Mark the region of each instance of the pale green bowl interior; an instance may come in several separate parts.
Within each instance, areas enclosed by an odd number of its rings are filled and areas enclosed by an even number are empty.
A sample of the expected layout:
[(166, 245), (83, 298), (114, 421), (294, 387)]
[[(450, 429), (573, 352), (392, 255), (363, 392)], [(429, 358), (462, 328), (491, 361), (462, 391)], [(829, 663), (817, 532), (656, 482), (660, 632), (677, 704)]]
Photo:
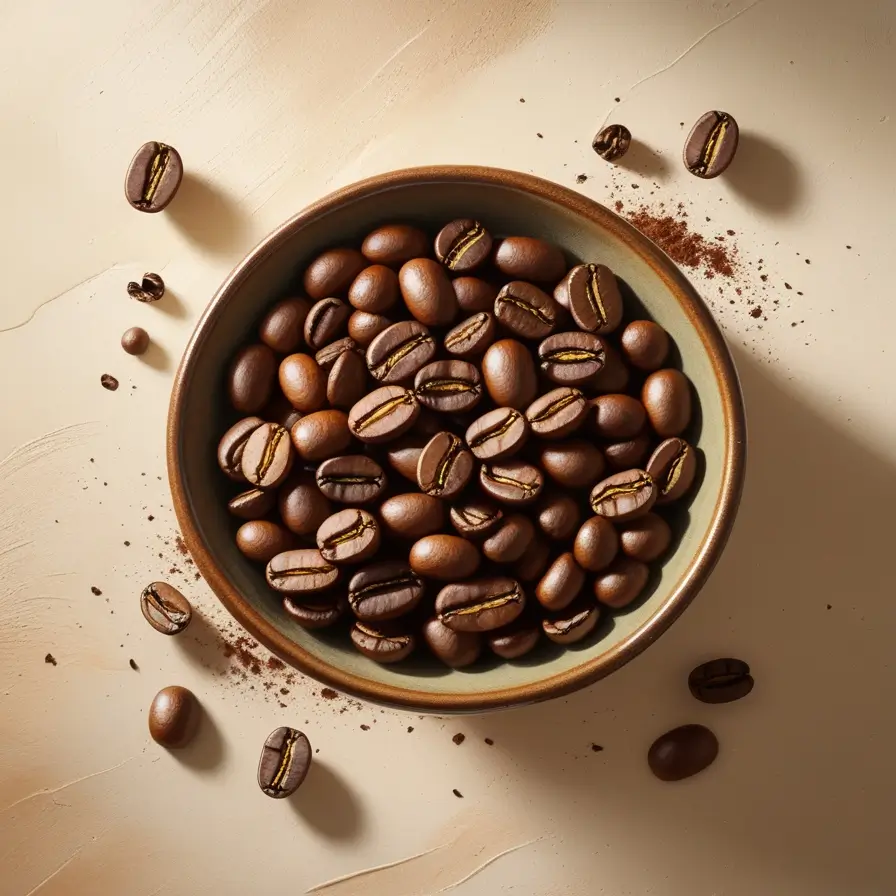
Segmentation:
[[(721, 389), (704, 346), (684, 311), (660, 276), (621, 237), (551, 201), (514, 188), (492, 184), (450, 184), (422, 181), (409, 185), (389, 186), (378, 194), (355, 200), (302, 226), (273, 251), (261, 256), (228, 303), (206, 318), (184, 407), (185, 424), (178, 455), (193, 517), (213, 559), (248, 603), (282, 634), (332, 666), (374, 682), (431, 693), (481, 694), (541, 682), (591, 660), (629, 640), (657, 611), (686, 572), (710, 527), (722, 485), (725, 437)], [(231, 492), (214, 462), (217, 441), (230, 419), (224, 404), (224, 371), (237, 347), (253, 339), (261, 313), (276, 299), (294, 292), (304, 266), (322, 249), (339, 244), (359, 244), (364, 235), (378, 224), (400, 221), (418, 223), (432, 230), (454, 217), (477, 217), (496, 235), (521, 234), (542, 237), (563, 247), (572, 259), (602, 262), (628, 283), (651, 317), (669, 332), (679, 352), (681, 367), (698, 389), (700, 413), (696, 440), (703, 457), (702, 483), (687, 508), (682, 508), (673, 522), (681, 542), (670, 558), (654, 574), (648, 596), (635, 607), (606, 620), (592, 639), (569, 650), (548, 646), (533, 659), (454, 671), (438, 666), (419, 650), (417, 658), (395, 667), (379, 666), (356, 653), (343, 633), (337, 640), (306, 631), (283, 613), (278, 596), (267, 587), (262, 570), (244, 559), (234, 545), (235, 524), (224, 505)]]

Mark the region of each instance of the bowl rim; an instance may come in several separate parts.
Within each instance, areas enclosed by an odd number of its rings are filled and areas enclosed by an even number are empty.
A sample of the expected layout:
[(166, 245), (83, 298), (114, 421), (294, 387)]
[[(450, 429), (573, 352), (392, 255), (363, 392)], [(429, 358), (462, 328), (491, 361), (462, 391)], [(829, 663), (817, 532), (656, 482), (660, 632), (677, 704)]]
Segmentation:
[[(471, 712), (527, 704), (569, 694), (616, 671), (656, 641), (682, 613), (706, 582), (731, 532), (743, 486), (746, 462), (746, 423), (742, 394), (734, 363), (723, 336), (710, 311), (674, 262), (654, 243), (611, 210), (573, 190), (529, 174), (484, 166), (440, 165), (395, 170), (349, 184), (312, 203), (268, 234), (228, 275), (203, 312), (186, 347), (173, 382), (167, 422), (166, 446), (168, 475), (176, 516), (185, 542), (202, 576), (228, 611), (254, 637), (280, 658), (322, 683), (361, 698), (406, 709), (436, 712)], [(663, 602), (643, 624), (611, 649), (573, 668), (535, 682), (479, 693), (429, 692), (377, 682), (339, 668), (310, 653), (275, 629), (245, 600), (213, 560), (193, 518), (188, 488), (179, 463), (183, 413), (195, 362), (216, 319), (254, 269), (303, 227), (342, 205), (391, 189), (425, 183), (474, 183), (518, 190), (558, 205), (608, 230), (653, 269), (682, 307), (707, 352), (722, 398), (725, 452), (721, 489), (707, 530), (689, 564)]]

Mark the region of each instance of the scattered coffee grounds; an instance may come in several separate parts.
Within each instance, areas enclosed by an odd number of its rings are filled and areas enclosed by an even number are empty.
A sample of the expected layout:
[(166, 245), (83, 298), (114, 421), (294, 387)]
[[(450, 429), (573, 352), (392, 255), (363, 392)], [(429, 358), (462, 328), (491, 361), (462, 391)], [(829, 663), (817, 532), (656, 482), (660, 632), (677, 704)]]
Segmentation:
[(413, 726), (408, 726), (407, 731), (407, 733), (411, 733), (415, 730)]
[(576, 176), (576, 183), (581, 184), (586, 182), (588, 178), (586, 174), (580, 174)]
[(366, 724), (362, 724), (359, 726), (361, 730), (365, 731), (369, 731), (370, 730), (370, 726)]
[(138, 666), (134, 659), (130, 658), (132, 659), (129, 659), (129, 665), (132, 670), (138, 671)]
[(487, 737), (483, 739), (486, 745), (492, 746), (495, 744), (494, 743), (493, 739)]
[(100, 380), (103, 387), (110, 391), (116, 391), (119, 387), (119, 381), (114, 376), (107, 374), (103, 374)]
[(323, 688), (320, 692), (320, 694), (324, 699), (331, 700), (337, 699), (339, 696), (338, 692), (331, 688)]
[(456, 788), (451, 792), (458, 798), (463, 798), (463, 794), (457, 789)]
[(45, 663), (55, 666), (57, 665), (57, 661), (51, 653), (47, 653), (44, 659)]
[(101, 596), (102, 592), (99, 588), (95, 586), (91, 586), (91, 592), (96, 596)]
[(454, 745), (461, 745), (465, 740), (465, 735), (462, 733), (456, 733), (452, 738)]
[(592, 742), (591, 747), (591, 751), (597, 753), (597, 752), (601, 752), (605, 749), (602, 746)]
[(754, 318), (758, 318), (762, 317), (763, 312), (762, 307), (758, 306), (754, 306), (750, 311), (750, 315)]

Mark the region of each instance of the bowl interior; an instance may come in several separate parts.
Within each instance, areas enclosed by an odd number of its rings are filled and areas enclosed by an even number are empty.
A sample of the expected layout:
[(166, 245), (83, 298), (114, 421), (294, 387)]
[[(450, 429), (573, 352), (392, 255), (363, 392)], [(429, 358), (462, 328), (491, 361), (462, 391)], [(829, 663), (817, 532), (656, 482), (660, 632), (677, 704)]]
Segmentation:
[[(718, 361), (720, 338), (705, 308), (669, 260), (613, 213), (571, 192), (529, 178), (546, 189), (540, 195), (492, 176), (462, 181), (418, 174), (352, 193), (351, 187), (336, 203), (326, 199), (286, 225), (264, 243), (230, 277), (198, 326), (179, 372), (172, 409), (171, 472), (178, 512), (187, 542), (204, 576), (231, 611), (257, 636), (287, 660), (294, 644), (302, 651), (298, 662), (317, 677), (365, 697), (422, 708), (473, 709), (537, 699), (570, 690), (615, 668), (656, 637), (681, 610), (706, 573), (725, 538), (720, 499), (730, 485), (731, 390), (737, 391), (736, 379)], [(694, 439), (702, 452), (702, 480), (687, 507), (680, 508), (673, 522), (678, 544), (665, 563), (655, 569), (648, 592), (634, 607), (606, 619), (587, 642), (564, 650), (547, 647), (533, 659), (479, 666), (467, 672), (438, 668), (424, 657), (391, 667), (377, 665), (355, 652), (344, 633), (337, 638), (306, 631), (283, 613), (278, 596), (267, 587), (262, 570), (245, 560), (234, 545), (235, 522), (225, 508), (234, 488), (221, 476), (214, 459), (218, 438), (234, 418), (225, 401), (224, 375), (230, 358), (239, 346), (253, 339), (261, 313), (275, 300), (296, 291), (305, 265), (321, 250), (333, 245), (356, 244), (376, 225), (398, 221), (417, 223), (433, 232), (452, 217), (478, 217), (495, 235), (520, 234), (542, 237), (563, 247), (571, 261), (599, 261), (611, 267), (645, 309), (673, 338), (683, 370), (694, 384), (700, 400)], [(632, 319), (631, 295), (627, 295), (627, 319)]]

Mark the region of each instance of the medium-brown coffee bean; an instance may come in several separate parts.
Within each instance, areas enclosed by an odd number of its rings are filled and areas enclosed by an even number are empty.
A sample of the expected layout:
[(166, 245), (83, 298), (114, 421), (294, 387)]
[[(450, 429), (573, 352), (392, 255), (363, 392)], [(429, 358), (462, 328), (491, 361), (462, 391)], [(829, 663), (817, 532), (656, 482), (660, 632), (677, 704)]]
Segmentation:
[(720, 704), (736, 701), (746, 696), (752, 691), (754, 684), (749, 665), (742, 660), (731, 658), (721, 658), (700, 664), (692, 670), (688, 678), (688, 686), (691, 693), (696, 699), (709, 704)]
[(535, 595), (541, 605), (550, 610), (561, 610), (567, 607), (580, 593), (585, 583), (585, 572), (576, 562), (572, 553), (567, 552), (556, 558), (542, 577), (535, 589)]
[(155, 742), (167, 748), (179, 748), (187, 745), (196, 733), (201, 710), (197, 700), (192, 692), (182, 686), (169, 686), (164, 688), (155, 695), (149, 709), (148, 720), (150, 735)]
[(333, 586), (339, 579), (339, 570), (336, 565), (326, 560), (317, 549), (299, 549), (281, 553), (268, 562), (266, 569), (266, 578), (271, 587), (282, 593), (305, 593), (323, 591)]
[(357, 618), (366, 622), (380, 622), (397, 618), (410, 612), (418, 605), (424, 593), (424, 585), (420, 577), (402, 561), (383, 561), (366, 566), (353, 576), (348, 585), (348, 601)]
[(523, 414), (512, 408), (497, 408), (476, 419), (466, 430), (465, 439), (475, 457), (480, 460), (494, 460), (511, 456), (522, 448), (528, 438), (529, 424)]
[(636, 437), (646, 425), (647, 416), (644, 406), (635, 398), (628, 395), (611, 393), (594, 398), (591, 403), (594, 409), (594, 428), (597, 435), (601, 438), (613, 441), (623, 441)]
[(296, 470), (287, 480), (280, 489), (278, 495), (278, 509), (284, 525), (294, 533), (306, 537), (314, 534), (325, 519), (332, 514), (333, 508), (329, 500), (318, 488), (312, 475), (306, 471)]
[(257, 778), (260, 789), (268, 796), (277, 799), (288, 797), (296, 791), (304, 780), (312, 763), (312, 749), (307, 737), (301, 731), (285, 726), (276, 729), (268, 736), (262, 750), (257, 773)]
[(718, 755), (719, 745), (717, 738), (709, 729), (701, 725), (689, 724), (674, 729), (660, 736), (650, 747), (648, 753), (648, 765), (655, 776), (664, 781), (679, 781), (692, 776), (704, 770), (714, 762)]
[(379, 512), (383, 528), (389, 534), (402, 538), (417, 539), (440, 532), (444, 526), (445, 516), (445, 506), (441, 500), (430, 495), (413, 492), (393, 496), (382, 503)]
[(550, 547), (547, 541), (536, 535), (530, 547), (513, 569), (518, 580), (525, 582), (535, 581), (541, 577), (548, 566), (550, 558)]
[(739, 141), (739, 128), (734, 118), (725, 112), (711, 111), (704, 114), (696, 123), (689, 134), (684, 146), (683, 157), (684, 163), (689, 172), (700, 178), (707, 179), (713, 178), (724, 172), (733, 160)]
[(598, 572), (608, 567), (617, 555), (619, 547), (619, 537), (614, 527), (608, 520), (598, 516), (594, 516), (586, 520), (580, 528), (575, 538), (573, 550), (575, 560), (580, 566), (589, 571)]
[(222, 437), (218, 445), (217, 456), (219, 467), (230, 479), (240, 482), (246, 481), (241, 467), (242, 455), (247, 441), (254, 431), (264, 424), (264, 420), (259, 417), (253, 416), (242, 419), (229, 428)]
[(452, 286), (456, 296), (459, 308), (462, 312), (469, 313), (491, 311), (497, 296), (497, 289), (490, 283), (477, 277), (459, 277), (452, 281)]
[(561, 308), (568, 312), (569, 308), (569, 297), (567, 279), (568, 273), (557, 283), (553, 290), (552, 294), (555, 301)]
[(523, 411), (533, 401), (537, 393), (537, 379), (532, 354), (525, 346), (516, 340), (504, 339), (492, 344), (486, 351), (481, 364), (483, 381), (489, 394), (496, 405)]
[(603, 128), (594, 138), (592, 142), (592, 149), (607, 162), (615, 162), (626, 154), (631, 144), (632, 138), (631, 133), (628, 128), (620, 124), (610, 124)]
[(329, 297), (320, 300), (313, 305), (309, 311), (304, 323), (303, 330), (304, 339), (311, 350), (317, 351), (326, 346), (344, 334), (347, 322), (352, 312), (351, 307), (339, 298)]
[(482, 552), (489, 559), (497, 563), (513, 563), (520, 559), (530, 546), (534, 538), (535, 532), (534, 526), (529, 518), (521, 514), (511, 514), (505, 518), (502, 524), (482, 543)]
[(318, 488), (327, 498), (340, 503), (353, 504), (364, 504), (376, 499), (383, 493), (387, 483), (386, 477), (380, 465), (374, 459), (364, 455), (348, 455), (329, 458), (319, 466), (316, 472), (316, 480)]
[(669, 337), (665, 330), (653, 321), (645, 320), (637, 320), (627, 325), (621, 334), (620, 343), (626, 358), (631, 365), (641, 370), (648, 371), (660, 369), (668, 356), (670, 346)]
[(414, 382), (416, 396), (419, 402), (426, 407), (443, 413), (463, 413), (471, 410), (481, 401), (482, 389), (479, 371), (474, 365), (464, 361), (453, 360), (451, 361), (439, 361), (428, 364), (417, 372)]
[(455, 292), (444, 268), (434, 260), (426, 258), (416, 258), (404, 264), (399, 272), (399, 283), (402, 296), (408, 310), (415, 319), (427, 326), (444, 326), (450, 324), (457, 315), (458, 305)]
[(476, 662), (481, 652), (482, 646), (482, 639), (480, 633), (455, 631), (447, 627), (437, 618), (433, 618), (426, 623), (423, 630), (423, 636), (428, 646), (434, 655), (447, 665), (453, 668), (461, 668), (471, 665)]
[(257, 520), (266, 516), (275, 508), (277, 501), (276, 492), (254, 487), (233, 497), (228, 503), (228, 510), (236, 517), (246, 520)]
[(644, 514), (650, 510), (656, 500), (657, 488), (651, 477), (644, 470), (635, 469), (614, 474), (598, 483), (592, 490), (590, 496), (590, 504), (596, 514), (620, 522), (633, 519)]
[(307, 594), (291, 596), (284, 596), (282, 604), (285, 612), (300, 625), (309, 630), (317, 630), (333, 626), (348, 614), (348, 602), (343, 597), (328, 593), (318, 594)]
[(367, 369), (363, 359), (356, 353), (351, 351), (342, 353), (330, 369), (327, 379), (327, 399), (330, 405), (335, 408), (349, 409), (365, 394), (367, 387)]
[(690, 382), (680, 371), (673, 369), (663, 369), (650, 374), (642, 386), (641, 399), (651, 424), (660, 437), (679, 436), (690, 424), (692, 404)]
[(480, 552), (471, 542), (457, 536), (438, 534), (421, 538), (412, 546), (409, 557), (410, 566), (416, 573), (427, 578), (447, 580), (455, 580), (467, 578), (475, 573), (480, 563)]
[(591, 486), (603, 476), (605, 465), (601, 451), (589, 441), (576, 439), (562, 442), (549, 442), (539, 449), (539, 457), (541, 465), (547, 474), (560, 485), (569, 488), (579, 488)]
[(538, 350), (539, 367), (549, 379), (561, 385), (577, 385), (588, 382), (604, 367), (606, 353), (606, 347), (601, 338), (591, 333), (577, 332), (569, 332), (550, 335), (540, 343)]
[(488, 639), (489, 648), (497, 655), (508, 660), (518, 659), (532, 651), (536, 646), (541, 636), (541, 630), (537, 623), (527, 619), (523, 621), (519, 619), (506, 628), (491, 633)]
[(283, 300), (274, 305), (263, 318), (259, 328), (259, 336), (262, 342), (276, 352), (283, 354), (294, 353), (302, 343), (304, 324), (312, 304), (304, 298), (296, 297)]
[(371, 263), (399, 267), (411, 259), (428, 255), (431, 247), (429, 238), (424, 231), (410, 225), (402, 224), (393, 224), (379, 227), (366, 236), (362, 244), (361, 250), (363, 254)]
[(417, 467), (419, 455), (430, 439), (421, 433), (413, 432), (389, 444), (386, 454), (387, 459), (391, 467), (405, 478), (416, 484), (417, 478)]
[(356, 309), (360, 311), (378, 314), (387, 310), (393, 306), (398, 299), (399, 293), (398, 277), (394, 270), (383, 265), (373, 265), (366, 268), (355, 278), (348, 291), (348, 301)]
[(148, 349), (150, 342), (150, 337), (146, 330), (140, 327), (131, 327), (122, 334), (121, 341), (121, 345), (124, 351), (130, 355), (137, 356), (144, 354)]
[(459, 357), (476, 357), (482, 354), (493, 342), (496, 328), (494, 316), (486, 310), (473, 315), (452, 328), (445, 336), (444, 344), (446, 351)]
[(175, 587), (163, 582), (153, 582), (142, 590), (140, 601), (141, 614), (155, 630), (165, 635), (176, 635), (185, 630), (192, 620), (192, 608), (188, 600)]
[(417, 481), (421, 491), (428, 495), (446, 499), (454, 497), (466, 486), (473, 472), (474, 461), (472, 455), (459, 437), (450, 432), (442, 432), (435, 435), (422, 450), (418, 460)]
[(646, 563), (659, 559), (668, 549), (671, 543), (672, 535), (669, 525), (663, 518), (653, 513), (649, 513), (625, 525), (619, 535), (621, 548), (628, 557)]
[(310, 298), (317, 301), (327, 298), (345, 295), (354, 280), (369, 263), (357, 250), (343, 247), (325, 251), (310, 263), (304, 274), (303, 283), (305, 291)]
[(348, 427), (348, 419), (346, 414), (339, 410), (323, 410), (306, 415), (295, 424), (290, 434), (293, 445), (301, 458), (306, 461), (320, 461), (339, 454), (347, 449), (351, 443), (351, 434)]
[(277, 366), (275, 355), (268, 346), (259, 343), (247, 346), (239, 350), (230, 365), (227, 377), (227, 386), (230, 403), (237, 411), (247, 414), (254, 414), (261, 410), (268, 401), (275, 381)]
[(618, 393), (623, 392), (627, 389), (631, 376), (630, 367), (623, 361), (619, 352), (611, 344), (605, 343), (605, 356), (603, 368), (582, 386), (596, 393)]
[(651, 451), (653, 440), (650, 433), (646, 431), (629, 440), (607, 444), (602, 446), (604, 456), (609, 467), (614, 470), (619, 471), (635, 468), (644, 468)]
[(598, 601), (607, 606), (617, 609), (625, 608), (640, 596), (649, 579), (649, 568), (645, 563), (626, 557), (621, 557), (616, 559), (612, 565), (598, 574), (594, 582), (594, 594)]
[(342, 339), (338, 339), (322, 348), (315, 353), (314, 358), (315, 362), (325, 371), (329, 371), (341, 355), (347, 351), (357, 351), (359, 347), (351, 337), (343, 337)]
[(179, 188), (183, 175), (183, 163), (180, 155), (174, 147), (154, 140), (142, 145), (133, 158), (128, 168), (125, 181), (125, 195), (128, 202), (133, 208), (146, 213), (156, 213), (162, 211), (171, 201)]
[(556, 612), (542, 621), (542, 629), (547, 637), (552, 641), (559, 644), (566, 645), (579, 642), (585, 638), (594, 630), (600, 617), (600, 611), (598, 607), (583, 600), (573, 602), (570, 606), (561, 611)]
[(582, 392), (574, 387), (565, 386), (553, 390), (537, 398), (526, 410), (526, 418), (533, 433), (543, 438), (556, 439), (569, 435), (581, 426), (589, 410), (589, 404)]
[(546, 496), (539, 502), (536, 521), (543, 533), (555, 541), (565, 541), (572, 538), (579, 526), (581, 518), (581, 514), (578, 503), (568, 493), (555, 492)]
[(378, 551), (381, 539), (379, 525), (375, 518), (365, 510), (352, 508), (339, 511), (323, 522), (317, 532), (316, 541), (322, 557), (327, 561), (333, 563), (359, 563), (369, 559)]
[(363, 442), (374, 444), (390, 441), (400, 436), (413, 426), (420, 412), (420, 407), (412, 391), (395, 385), (387, 385), (370, 393), (354, 405), (349, 413), (349, 427), (353, 435)]
[(366, 352), (367, 365), (372, 376), (384, 383), (399, 383), (409, 380), (423, 367), (430, 362), (436, 352), (436, 344), (427, 327), (416, 321), (402, 321), (389, 327), (373, 339)]
[(494, 310), (495, 316), (500, 323), (516, 335), (526, 339), (542, 339), (548, 336), (556, 326), (558, 310), (556, 304), (548, 294), (532, 284), (522, 281), (511, 281), (500, 290), (495, 301)]
[(265, 564), (278, 554), (290, 550), (294, 547), (294, 539), (292, 533), (277, 523), (265, 520), (254, 520), (246, 522), (238, 528), (236, 535), (236, 543), (238, 548), (244, 556), (253, 561)]
[(384, 315), (358, 311), (354, 311), (349, 319), (347, 327), (350, 338), (362, 348), (366, 348), (378, 335), (393, 325), (393, 321)]
[(697, 458), (695, 449), (683, 439), (671, 438), (665, 440), (655, 449), (647, 463), (646, 469), (656, 482), (658, 491), (657, 503), (662, 504), (681, 498), (692, 487), (697, 471)]
[(494, 263), (501, 273), (512, 279), (548, 283), (556, 283), (563, 275), (566, 265), (563, 253), (558, 247), (538, 238), (519, 236), (502, 239), (495, 253)]
[(439, 621), (452, 630), (459, 632), (488, 632), (508, 625), (518, 617), (525, 607), (525, 596), (519, 583), (511, 578), (496, 577), (446, 585), (439, 593), (435, 601), (435, 608)]
[(575, 322), (582, 330), (598, 333), (609, 333), (615, 330), (621, 322), (623, 314), (623, 302), (615, 276), (608, 267), (598, 264), (581, 264), (572, 269), (567, 276), (566, 285), (569, 297), (569, 309)]
[(243, 452), (241, 462), (243, 474), (251, 484), (264, 488), (275, 488), (286, 478), (292, 467), (294, 459), (293, 447), (287, 430), (278, 424), (265, 423), (254, 431), (246, 442)]
[(459, 534), (466, 538), (477, 539), (488, 536), (498, 528), (504, 517), (503, 511), (496, 505), (484, 499), (476, 497), (451, 506), (449, 514), (452, 524)]
[(480, 484), (487, 494), (500, 502), (516, 505), (524, 505), (532, 502), (538, 497), (543, 486), (543, 475), (539, 469), (528, 463), (511, 458), (483, 464), (480, 470)]
[(479, 267), (487, 261), (491, 253), (493, 242), (493, 238), (481, 223), (472, 219), (457, 219), (444, 226), (435, 237), (434, 246), (436, 258), (447, 268), (453, 272), (469, 272)]
[(279, 367), (279, 382), (283, 393), (296, 409), (304, 413), (316, 411), (325, 406), (327, 378), (324, 371), (309, 354), (291, 354), (282, 360)]
[(409, 656), (415, 648), (416, 640), (414, 635), (388, 623), (372, 625), (365, 622), (357, 622), (351, 630), (350, 637), (353, 644), (362, 655), (378, 663), (386, 664), (399, 662)]

